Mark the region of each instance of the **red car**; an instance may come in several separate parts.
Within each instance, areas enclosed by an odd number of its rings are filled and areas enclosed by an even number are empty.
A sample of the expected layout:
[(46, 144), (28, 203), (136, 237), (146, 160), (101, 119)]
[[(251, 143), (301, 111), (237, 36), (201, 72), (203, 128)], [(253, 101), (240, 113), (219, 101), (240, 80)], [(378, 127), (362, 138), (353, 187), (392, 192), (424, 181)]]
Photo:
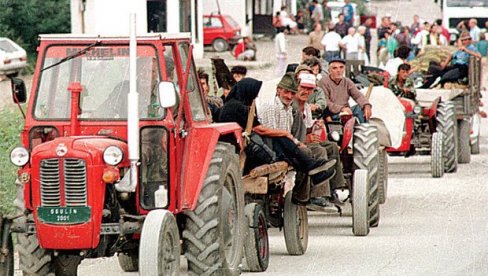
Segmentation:
[(204, 45), (211, 45), (215, 51), (220, 52), (225, 51), (231, 48), (235, 45), (240, 37), (240, 33), (241, 29), (239, 25), (229, 15), (213, 14), (209, 15), (204, 15), (203, 18)]

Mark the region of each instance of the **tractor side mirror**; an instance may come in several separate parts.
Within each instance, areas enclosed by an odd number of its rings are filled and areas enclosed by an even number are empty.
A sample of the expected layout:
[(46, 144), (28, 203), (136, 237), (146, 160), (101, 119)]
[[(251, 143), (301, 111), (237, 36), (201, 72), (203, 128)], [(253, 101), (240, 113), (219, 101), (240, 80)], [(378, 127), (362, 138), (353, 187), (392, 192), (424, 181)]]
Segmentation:
[(169, 108), (174, 107), (177, 103), (178, 95), (173, 82), (165, 81), (163, 81), (159, 83), (159, 99), (161, 107), (165, 108)]
[(24, 81), (20, 78), (12, 77), (11, 80), (10, 78), (11, 82), (12, 95), (14, 103), (25, 103), (26, 101), (26, 89)]

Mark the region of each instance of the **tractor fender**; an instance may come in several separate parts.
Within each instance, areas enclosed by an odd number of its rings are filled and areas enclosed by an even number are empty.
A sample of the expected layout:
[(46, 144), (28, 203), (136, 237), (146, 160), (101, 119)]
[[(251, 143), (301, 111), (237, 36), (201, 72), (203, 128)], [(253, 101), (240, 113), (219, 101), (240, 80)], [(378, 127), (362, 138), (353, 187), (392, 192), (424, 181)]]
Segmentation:
[(196, 125), (191, 129), (187, 138), (181, 171), (181, 183), (180, 194), (177, 208), (180, 210), (194, 210), (205, 178), (215, 149), (218, 142), (225, 136), (225, 142), (233, 142), (228, 140), (232, 137), (237, 153), (242, 147), (242, 131), (238, 124), (234, 123), (221, 123), (215, 124)]
[(347, 148), (347, 147), (351, 140), (353, 136), (355, 121), (355, 117), (351, 117), (344, 125), (343, 132), (343, 137), (342, 141), (341, 150), (342, 151)]

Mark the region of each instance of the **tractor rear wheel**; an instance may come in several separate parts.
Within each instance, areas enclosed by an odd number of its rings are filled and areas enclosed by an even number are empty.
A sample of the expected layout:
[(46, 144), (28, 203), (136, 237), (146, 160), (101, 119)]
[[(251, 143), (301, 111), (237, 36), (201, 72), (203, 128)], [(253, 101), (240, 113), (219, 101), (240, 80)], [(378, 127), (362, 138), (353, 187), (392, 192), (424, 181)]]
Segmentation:
[[(19, 268), (23, 271), (23, 275), (43, 275), (54, 274), (54, 269), (52, 261), (53, 256), (52, 251), (41, 248), (38, 240), (36, 234), (21, 234), (23, 233), (17, 235), (17, 242), (16, 246), (19, 254)], [(17, 214), (21, 214), (25, 212), (24, 189), (24, 185), (17, 179), (15, 183), (17, 193), (14, 202), (14, 206), (17, 210)], [(22, 216), (17, 220), (26, 220), (26, 216)]]
[(379, 160), (379, 145), (376, 127), (370, 124), (361, 124), (354, 127), (354, 163), (355, 169), (363, 169), (368, 171), (368, 183), (367, 187), (369, 196), (368, 198), (369, 222), (368, 222), (370, 226), (374, 227), (378, 226), (380, 217), (378, 188), (379, 184), (378, 182)]
[(432, 175), (434, 178), (438, 178), (443, 176), (444, 172), (444, 168), (445, 162), (444, 163), (443, 152), (444, 154), (443, 148), (444, 144), (443, 143), (444, 137), (442, 133), (440, 132), (436, 132), (432, 134), (431, 156), (431, 165)]
[(284, 223), (283, 228), (286, 246), (287, 250), (290, 255), (302, 255), (306, 252), (308, 245), (308, 219), (307, 210), (305, 206), (300, 206), (295, 204), (291, 202), (292, 196), (292, 192), (288, 192), (285, 197), (285, 201), (284, 205), (283, 216)]
[(384, 204), (386, 202), (388, 186), (388, 156), (385, 149), (381, 149), (379, 153), (379, 162), (378, 191), (379, 202), (380, 204)]
[(267, 269), (269, 262), (269, 241), (267, 229), (267, 221), (263, 210), (260, 204), (255, 203), (251, 203), (245, 206), (245, 212), (248, 224), (249, 225), (247, 239), (246, 237), (244, 246), (245, 252), (245, 257), (247, 265), (247, 271), (254, 272), (262, 272)]
[(470, 163), (471, 156), (470, 139), (470, 133), (471, 129), (469, 121), (465, 120), (459, 120), (458, 122), (458, 126), (459, 154), (459, 163), (463, 164), (464, 163)]
[(244, 204), (244, 194), (241, 182), (241, 175), (239, 167), (239, 158), (233, 146), (227, 143), (219, 142), (216, 147), (198, 198), (197, 206), (194, 210), (185, 212), (186, 218), (186, 224), (183, 233), (183, 240), (188, 266), (189, 275), (236, 275), (240, 273), (239, 267), (241, 263), (245, 233)]
[(443, 151), (443, 155), (445, 159), (445, 171), (449, 173), (457, 171), (458, 155), (458, 146), (456, 134), (457, 134), (457, 122), (455, 116), (455, 111), (453, 103), (449, 101), (439, 103), (436, 116), (437, 126), (436, 130), (443, 134), (444, 142)]
[[(14, 275), (14, 250), (11, 233), (8, 236), (7, 244), (6, 248), (8, 251), (7, 255), (6, 255), (3, 263), (0, 263), (0, 275), (5, 276), (10, 276)], [(1, 230), (0, 233), (2, 232)], [(0, 244), (1, 246), (1, 241)]]
[(82, 257), (78, 255), (60, 254), (59, 255), (53, 258), (53, 264), (56, 276), (76, 276), (78, 267), (82, 260)]
[(139, 264), (138, 266), (139, 261), (139, 257), (137, 253), (127, 252), (119, 252), (117, 256), (118, 258), (119, 265), (125, 273), (126, 272), (134, 272), (139, 270)]
[(354, 236), (365, 236), (369, 234), (369, 226), (368, 197), (368, 181), (369, 175), (367, 170), (361, 169), (357, 169), (354, 173), (353, 179), (352, 192), (352, 210), (353, 228), (352, 228)]
[(172, 213), (167, 210), (161, 209), (150, 211), (146, 217), (143, 226), (139, 248), (139, 261), (140, 275), (155, 275), (159, 276), (170, 275), (178, 275), (180, 270), (180, 239), (178, 227), (175, 218)]

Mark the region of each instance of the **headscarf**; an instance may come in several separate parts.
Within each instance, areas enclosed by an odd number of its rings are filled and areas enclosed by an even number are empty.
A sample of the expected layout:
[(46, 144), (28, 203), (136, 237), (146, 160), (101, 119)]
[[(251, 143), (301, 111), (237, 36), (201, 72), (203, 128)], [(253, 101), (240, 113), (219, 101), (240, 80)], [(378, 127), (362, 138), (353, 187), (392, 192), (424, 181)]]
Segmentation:
[(225, 98), (224, 103), (229, 101), (233, 99), (238, 101), (247, 106), (250, 106), (255, 98), (258, 96), (260, 89), (262, 85), (262, 81), (257, 80), (252, 78), (244, 78), (236, 84), (229, 93), (227, 97)]

